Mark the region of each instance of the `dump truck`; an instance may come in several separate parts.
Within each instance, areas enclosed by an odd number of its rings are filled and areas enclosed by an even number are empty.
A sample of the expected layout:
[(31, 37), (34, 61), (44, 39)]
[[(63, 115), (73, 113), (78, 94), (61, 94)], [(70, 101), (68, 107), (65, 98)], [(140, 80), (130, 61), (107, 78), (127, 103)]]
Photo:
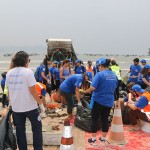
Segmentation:
[(54, 54), (58, 48), (59, 50), (60, 51), (62, 55), (61, 60), (62, 58), (61, 62), (62, 61), (66, 59), (72, 59), (70, 60), (74, 63), (77, 58), (77, 57), (72, 44), (72, 40), (70, 39), (48, 39), (46, 40), (47, 46), (47, 56), (52, 60), (54, 60)]

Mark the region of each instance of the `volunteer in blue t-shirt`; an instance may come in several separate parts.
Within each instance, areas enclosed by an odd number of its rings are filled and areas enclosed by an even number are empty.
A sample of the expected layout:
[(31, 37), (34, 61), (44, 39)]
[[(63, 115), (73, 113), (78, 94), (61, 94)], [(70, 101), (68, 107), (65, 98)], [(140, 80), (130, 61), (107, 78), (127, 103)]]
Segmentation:
[(53, 79), (54, 75), (54, 71), (57, 66), (58, 62), (56, 61), (54, 61), (52, 66), (53, 67), (49, 68), (49, 72), (51, 76), (51, 89), (54, 90), (56, 89), (54, 82), (54, 77)]
[(145, 65), (142, 69), (139, 77), (137, 81), (138, 83), (142, 88), (143, 89), (147, 88), (147, 86), (150, 86), (150, 65)]
[(96, 64), (93, 68), (94, 76), (99, 72), (98, 61), (96, 61)]
[[(129, 112), (129, 116), (130, 122), (132, 126), (131, 126), (133, 130), (140, 130), (140, 128), (137, 123), (137, 118), (143, 120), (147, 122), (150, 122), (150, 90), (148, 88), (144, 90), (142, 89), (140, 85), (136, 84), (132, 87), (132, 90), (140, 97), (138, 101), (134, 104), (132, 104), (129, 102), (124, 103), (131, 108)], [(149, 112), (149, 115), (146, 114)]]
[(130, 71), (127, 73), (130, 73), (130, 75), (128, 79), (128, 83), (133, 82), (136, 84), (137, 82), (137, 80), (140, 75), (141, 70), (142, 68), (139, 64), (139, 60), (140, 59), (136, 58), (132, 61), (135, 63), (130, 66)]
[(102, 137), (98, 138), (101, 142), (105, 142), (106, 141), (106, 137), (108, 130), (109, 127), (108, 118), (111, 109), (114, 104), (114, 94), (118, 84), (118, 80), (116, 75), (110, 70), (109, 71), (110, 60), (108, 59), (102, 58), (98, 60), (98, 63), (100, 72), (98, 72), (94, 78), (90, 87), (88, 90), (84, 91), (85, 95), (87, 93), (91, 93), (93, 90), (92, 97), (92, 101), (94, 101), (92, 111), (92, 115), (91, 113), (92, 119), (92, 124), (91, 128), (92, 132), (92, 138), (89, 138), (88, 141), (90, 144), (94, 144), (96, 141), (97, 124), (98, 122), (99, 116), (101, 116), (102, 126)]
[(88, 80), (89, 80), (89, 79), (88, 75), (74, 74), (72, 75), (71, 75), (62, 82), (60, 86), (60, 93), (63, 97), (67, 103), (67, 108), (68, 118), (69, 118), (71, 123), (74, 123), (74, 119), (72, 115), (73, 102), (72, 99), (73, 94), (76, 94), (76, 98), (79, 104), (80, 102), (80, 94), (79, 89), (80, 89), (82, 84)]
[(74, 69), (74, 73), (77, 74), (85, 74), (86, 70), (86, 68), (82, 65), (81, 64), (81, 59), (80, 61), (79, 59), (75, 61), (76, 65)]
[(55, 86), (56, 91), (58, 91), (60, 84), (60, 64), (58, 64), (58, 67), (54, 69), (53, 74), (53, 78)]

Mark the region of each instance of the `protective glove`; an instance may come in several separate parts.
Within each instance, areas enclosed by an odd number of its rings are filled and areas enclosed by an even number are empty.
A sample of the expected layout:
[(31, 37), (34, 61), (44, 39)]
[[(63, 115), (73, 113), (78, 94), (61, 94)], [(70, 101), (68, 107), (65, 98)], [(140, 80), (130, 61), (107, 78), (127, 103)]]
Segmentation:
[(40, 104), (39, 106), (41, 113), (41, 114), (45, 113), (45, 108), (43, 104), (44, 103)]
[(82, 106), (81, 100), (79, 103), (78, 101), (78, 106)]

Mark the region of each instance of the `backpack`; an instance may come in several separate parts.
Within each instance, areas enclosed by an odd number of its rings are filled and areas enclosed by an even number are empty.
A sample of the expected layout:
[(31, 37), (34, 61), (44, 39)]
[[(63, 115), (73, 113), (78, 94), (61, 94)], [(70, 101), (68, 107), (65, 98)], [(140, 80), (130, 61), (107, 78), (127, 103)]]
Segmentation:
[[(85, 69), (84, 71), (84, 66), (80, 66), (82, 67), (82, 71), (84, 75)], [(76, 72), (77, 67), (76, 65), (74, 71)]]
[(40, 66), (38, 66), (35, 71), (34, 76), (37, 82), (41, 81), (40, 80)]

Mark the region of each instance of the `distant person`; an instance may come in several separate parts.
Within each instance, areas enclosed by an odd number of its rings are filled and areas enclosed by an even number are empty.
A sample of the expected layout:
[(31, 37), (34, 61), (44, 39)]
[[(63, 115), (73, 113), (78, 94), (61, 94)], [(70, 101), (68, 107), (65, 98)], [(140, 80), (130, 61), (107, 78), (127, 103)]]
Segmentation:
[(142, 88), (143, 89), (148, 88), (146, 87), (150, 86), (150, 65), (145, 65), (142, 69), (139, 77), (137, 81), (137, 82)]
[(147, 63), (145, 59), (143, 59), (140, 61), (142, 66), (143, 68), (146, 64)]
[(1, 74), (2, 78), (1, 83), (1, 87), (3, 92), (2, 101), (2, 106), (4, 109), (6, 105), (8, 105), (7, 99), (7, 95), (8, 91), (7, 93), (7, 87), (5, 86), (6, 76), (7, 72), (4, 72)]
[(70, 76), (70, 60), (64, 60), (62, 64), (62, 67), (60, 69), (60, 81), (61, 83), (67, 78)]
[(55, 61), (52, 63), (52, 67), (49, 68), (49, 73), (51, 77), (51, 88), (53, 92), (56, 88), (54, 82), (54, 71), (57, 67), (58, 63), (59, 62)]
[[(118, 79), (118, 85), (116, 90), (119, 91), (119, 87), (123, 84), (122, 83), (121, 70), (119, 66), (118, 65), (115, 60), (111, 60), (111, 66), (110, 67), (111, 71), (115, 73)], [(117, 95), (117, 99), (119, 99), (119, 92), (117, 92), (118, 94)]]
[(86, 72), (88, 72), (90, 76), (90, 80), (91, 82), (94, 75), (92, 63), (93, 62), (89, 60), (87, 63), (86, 70)]
[(131, 82), (135, 83), (136, 85), (139, 75), (140, 77), (140, 73), (142, 69), (142, 68), (139, 64), (139, 58), (135, 58), (133, 61), (134, 65), (133, 63), (130, 67), (130, 71), (127, 73), (130, 73), (130, 75), (128, 79), (128, 83), (127, 84)]
[(60, 84), (60, 68), (61, 64), (59, 62), (58, 65), (54, 70), (53, 73), (53, 78), (55, 86), (56, 91), (58, 91)]
[(74, 73), (77, 74), (85, 74), (86, 72), (86, 71), (85, 67), (81, 64), (82, 62), (82, 61), (78, 59), (78, 60), (75, 61), (75, 65), (76, 64), (74, 69)]
[(98, 61), (96, 61), (96, 64), (93, 68), (94, 76), (99, 72)]
[(21, 150), (27, 150), (27, 143), (25, 131), (26, 118), (29, 118), (30, 121), (32, 126), (33, 138), (33, 146), (35, 150), (43, 150), (42, 127), (42, 125), (40, 115), (38, 109), (38, 105), (39, 105), (42, 115), (45, 111), (45, 109), (41, 99), (38, 96), (35, 88), (36, 82), (34, 75), (32, 70), (28, 68), (29, 63), (30, 61), (29, 56), (26, 52), (22, 51), (18, 51), (15, 55), (12, 60), (13, 67), (14, 68), (9, 70), (6, 76), (6, 85), (8, 89), (10, 104), (12, 107), (12, 109), (15, 121), (18, 147)]
[(56, 52), (55, 50), (52, 56), (52, 60), (55, 61), (59, 62), (64, 60), (65, 58), (63, 53), (59, 51), (61, 50), (58, 48), (56, 48)]

